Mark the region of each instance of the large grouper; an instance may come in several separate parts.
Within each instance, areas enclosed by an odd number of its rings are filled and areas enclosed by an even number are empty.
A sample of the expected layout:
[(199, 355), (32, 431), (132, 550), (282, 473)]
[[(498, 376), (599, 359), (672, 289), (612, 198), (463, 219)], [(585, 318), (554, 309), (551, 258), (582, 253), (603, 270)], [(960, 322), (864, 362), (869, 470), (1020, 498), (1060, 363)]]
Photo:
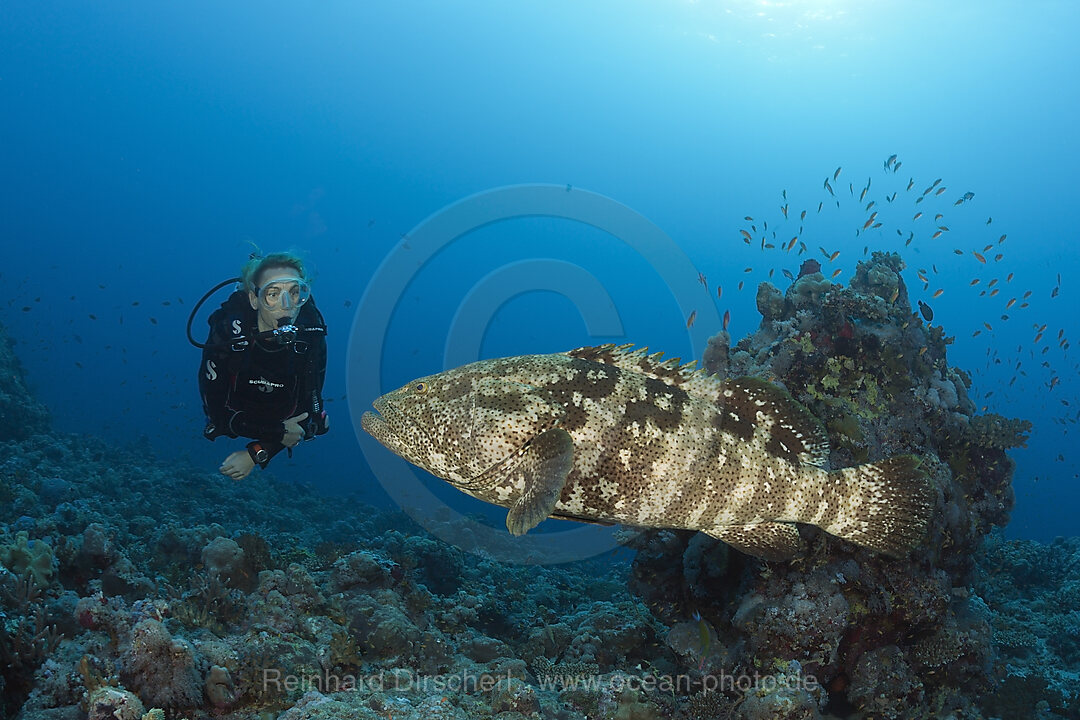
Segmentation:
[(808, 524), (872, 550), (897, 556), (921, 540), (935, 495), (915, 456), (903, 455), (846, 469), (828, 471), (829, 444), (821, 422), (782, 388), (751, 376), (726, 380), (630, 346), (602, 345), (558, 353), (483, 360), (416, 380), (375, 400), (361, 427), (391, 451), (476, 498), (510, 509), (505, 523), (512, 534), (522, 535), (548, 517), (589, 522), (701, 531), (751, 555), (775, 561), (793, 557), (803, 546), (796, 523)]

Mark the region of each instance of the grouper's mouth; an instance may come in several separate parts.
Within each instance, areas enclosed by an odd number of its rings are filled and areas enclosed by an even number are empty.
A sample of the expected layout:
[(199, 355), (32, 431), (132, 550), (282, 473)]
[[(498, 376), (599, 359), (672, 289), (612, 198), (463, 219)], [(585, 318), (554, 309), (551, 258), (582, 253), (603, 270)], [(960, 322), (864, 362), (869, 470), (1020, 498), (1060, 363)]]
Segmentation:
[(383, 437), (388, 434), (392, 434), (384, 417), (391, 410), (387, 402), (380, 396), (373, 401), (372, 406), (375, 409), (364, 412), (361, 418), (361, 428), (381, 442)]
[(403, 414), (399, 413), (385, 398), (379, 397), (372, 403), (374, 411), (365, 411), (361, 418), (361, 425), (362, 429), (383, 445), (396, 454), (404, 458), (409, 459), (405, 452), (399, 434), (395, 431), (394, 426), (408, 421)]

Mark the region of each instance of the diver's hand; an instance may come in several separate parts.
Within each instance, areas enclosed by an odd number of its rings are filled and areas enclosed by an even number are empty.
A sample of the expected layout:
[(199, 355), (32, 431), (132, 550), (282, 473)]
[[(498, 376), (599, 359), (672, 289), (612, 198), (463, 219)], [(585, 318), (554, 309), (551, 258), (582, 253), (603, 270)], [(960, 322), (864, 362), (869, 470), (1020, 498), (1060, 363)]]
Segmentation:
[(305, 431), (300, 424), (308, 417), (308, 413), (305, 412), (288, 419), (283, 422), (285, 432), (281, 442), (285, 447), (294, 448), (305, 435)]
[(230, 454), (224, 461), (219, 469), (221, 473), (235, 480), (241, 480), (250, 474), (255, 464), (247, 450), (247, 448)]

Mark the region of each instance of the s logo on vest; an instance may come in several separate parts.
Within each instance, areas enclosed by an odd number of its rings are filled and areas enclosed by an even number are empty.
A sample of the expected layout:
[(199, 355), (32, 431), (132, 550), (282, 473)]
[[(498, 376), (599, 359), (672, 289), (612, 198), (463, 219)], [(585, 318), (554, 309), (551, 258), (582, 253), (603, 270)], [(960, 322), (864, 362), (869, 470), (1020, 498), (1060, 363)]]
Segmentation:
[(216, 380), (218, 376), (216, 370), (216, 366), (212, 360), (208, 360), (206, 364), (206, 378), (211, 381)]
[(240, 335), (241, 331), (241, 323), (240, 319), (234, 319), (231, 325), (232, 329), (234, 335)]

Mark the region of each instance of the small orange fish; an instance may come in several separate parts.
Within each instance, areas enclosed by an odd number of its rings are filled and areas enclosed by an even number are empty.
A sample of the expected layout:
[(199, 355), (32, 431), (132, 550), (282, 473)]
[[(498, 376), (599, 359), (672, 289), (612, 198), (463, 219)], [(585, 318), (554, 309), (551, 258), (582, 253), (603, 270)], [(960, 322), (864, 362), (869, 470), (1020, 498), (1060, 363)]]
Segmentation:
[(989, 292), (990, 297), (994, 297), (995, 296), (1000, 292), (1000, 288), (994, 288)]
[(944, 289), (938, 289), (933, 293), (932, 298), (936, 298), (940, 296), (944, 293)]
[(1034, 342), (1037, 343), (1042, 339), (1044, 333), (1043, 332), (1039, 332), (1034, 338)]
[(793, 249), (798, 240), (798, 236), (794, 236), (785, 247), (785, 251), (789, 251)]
[(984, 322), (983, 324), (985, 328), (989, 331), (992, 331), (992, 327), (988, 322)]
[(998, 244), (1002, 244), (1005, 240), (1007, 236), (1008, 235), (1005, 234), (1001, 235), (998, 241)]
[(831, 278), (836, 278), (842, 271), (842, 269), (838, 268), (832, 273)]
[(994, 258), (995, 262), (999, 262), (1004, 258), (1003, 254), (999, 253)]
[(972, 337), (975, 337), (981, 334), (981, 330), (975, 330), (972, 335)]
[(928, 282), (928, 278), (925, 273), (924, 271), (920, 270), (918, 272), (917, 270), (917, 275), (921, 281), (925, 282), (924, 283)]
[(740, 232), (744, 238), (748, 241), (752, 238), (751, 234), (747, 231), (741, 228)]
[(923, 212), (919, 211), (914, 215), (913, 220), (918, 220), (923, 214)]
[(725, 332), (727, 330), (730, 322), (730, 310), (726, 310), (723, 317), (722, 324), (722, 328)]
[(998, 280), (997, 278), (994, 278), (989, 281), (988, 286), (988, 287), (992, 287), (997, 284)]
[(744, 286), (744, 281), (740, 281), (738, 285), (738, 291), (739, 291), (743, 290)]
[[(1023, 299), (1027, 299), (1031, 296), (1033, 291), (1027, 290), (1023, 295)], [(1011, 273), (1010, 276), (1011, 278)]]
[(722, 286), (717, 285), (717, 296), (719, 300), (722, 296)]
[(983, 248), (983, 252), (985, 253), (989, 251), (989, 250), (993, 248), (993, 244), (992, 243), (987, 245)]
[(828, 258), (830, 262), (831, 262), (835, 261), (838, 257), (841, 251), (837, 250), (832, 253)]
[(744, 273), (749, 273), (753, 271), (753, 268), (751, 267), (747, 267), (744, 269)]
[(985, 257), (981, 254), (977, 252), (973, 252), (973, 254), (978, 261), (983, 264), (987, 263)]
[(935, 192), (936, 197), (941, 195), (945, 192), (947, 188), (944, 186), (940, 188)]
[(1005, 307), (1006, 311), (1010, 308), (1017, 302), (1017, 298), (1011, 298), (1007, 303)]
[(690, 314), (687, 320), (686, 325), (687, 329), (690, 329), (693, 325), (696, 319), (697, 311), (693, 310)]
[(974, 286), (978, 284), (979, 284), (980, 280), (979, 278), (974, 278), (969, 284), (970, 286)]
[(1014, 273), (1010, 272), (1007, 276), (1006, 280), (1007, 284), (1009, 281), (1010, 283), (1014, 276)]

